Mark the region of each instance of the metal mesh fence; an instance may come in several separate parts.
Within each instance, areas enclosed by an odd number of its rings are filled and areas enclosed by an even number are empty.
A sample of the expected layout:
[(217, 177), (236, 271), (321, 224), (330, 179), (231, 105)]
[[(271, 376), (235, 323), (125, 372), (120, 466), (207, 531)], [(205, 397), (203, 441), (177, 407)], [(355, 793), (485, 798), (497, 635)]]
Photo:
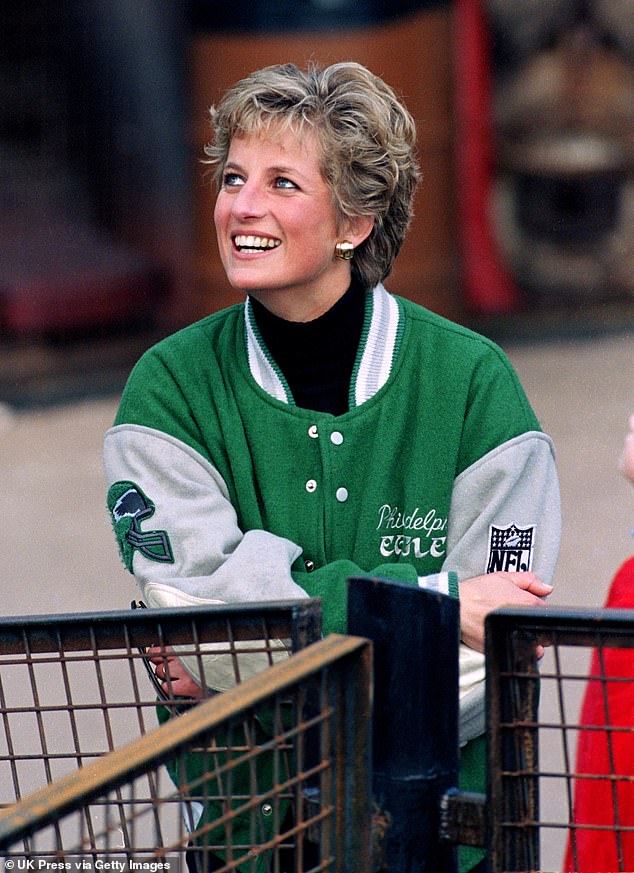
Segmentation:
[[(170, 865), (149, 870), (237, 870), (241, 873), (316, 873), (319, 869), (366, 873), (371, 836), (370, 679), (369, 642), (350, 637), (332, 637), (299, 651), (319, 634), (319, 604), (302, 602), (201, 610), (158, 610), (0, 622), (0, 783), (4, 809), (0, 814), (0, 857), (79, 859), (82, 864), (104, 857), (133, 866), (139, 857)], [(634, 610), (555, 610), (499, 610), (487, 619), (487, 726), (489, 782), (487, 795), (468, 795), (451, 788), (441, 800), (441, 841), (487, 847), (491, 872), (627, 873), (634, 870)], [(174, 647), (203, 681), (209, 699), (193, 707), (193, 699), (158, 699), (143, 656), (149, 644), (167, 657)], [(537, 664), (537, 642), (547, 644), (545, 659)]]
[(366, 871), (370, 844), (369, 731), (371, 655), (369, 642), (357, 638), (331, 636), (227, 692), (193, 707), (131, 743), (56, 779), (53, 783), (0, 813), (0, 849), (5, 857), (74, 862), (74, 869), (92, 869), (101, 858), (101, 869), (150, 869), (147, 859), (158, 859), (152, 870), (238, 870), (244, 873), (309, 873), (320, 870)]
[(259, 604), (257, 608), (212, 607), (187, 610), (150, 610), (0, 619), (0, 807), (11, 805), (24, 796), (154, 728), (160, 718), (185, 710), (198, 700), (172, 697), (157, 709), (157, 700), (163, 693), (145, 653), (152, 646), (159, 662), (176, 651), (202, 686), (202, 697), (213, 695), (213, 686), (223, 690), (320, 638), (320, 611), (317, 601), (274, 604)]
[[(487, 619), (487, 666), (489, 765), (489, 812), (491, 873), (502, 871), (565, 871), (569, 873), (625, 873), (634, 869), (634, 610), (549, 610), (500, 610)], [(542, 664), (538, 667), (534, 650), (537, 640), (549, 644)]]

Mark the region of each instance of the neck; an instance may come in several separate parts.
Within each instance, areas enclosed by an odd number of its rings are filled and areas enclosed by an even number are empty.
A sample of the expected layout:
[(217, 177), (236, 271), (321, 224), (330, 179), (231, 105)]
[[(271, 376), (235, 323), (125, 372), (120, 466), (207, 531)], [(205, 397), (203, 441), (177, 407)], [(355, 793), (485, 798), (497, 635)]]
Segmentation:
[(286, 378), (295, 402), (300, 407), (338, 415), (348, 411), (350, 382), (362, 330), (365, 308), (365, 293), (361, 287), (353, 284), (328, 312), (306, 323), (294, 323), (276, 316), (256, 300), (251, 299), (253, 311), (264, 343)]
[(351, 278), (349, 268), (335, 281), (329, 283), (328, 289), (309, 291), (301, 296), (286, 289), (248, 291), (249, 296), (255, 299), (272, 314), (288, 322), (303, 323), (315, 320), (330, 310), (346, 292), (350, 285)]

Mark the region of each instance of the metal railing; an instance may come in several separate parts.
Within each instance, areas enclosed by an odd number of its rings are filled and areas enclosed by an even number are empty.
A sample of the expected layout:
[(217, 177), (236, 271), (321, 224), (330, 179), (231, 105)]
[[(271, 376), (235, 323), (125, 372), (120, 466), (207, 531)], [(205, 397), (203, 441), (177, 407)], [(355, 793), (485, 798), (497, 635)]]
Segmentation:
[(163, 701), (163, 708), (157, 711), (157, 697), (161, 692), (153, 680), (154, 672), (144, 655), (148, 646), (153, 646), (160, 657), (166, 657), (175, 646), (209, 695), (208, 683), (228, 687), (256, 669), (263, 669), (320, 638), (321, 615), (318, 601), (309, 600), (238, 607), (201, 607), (190, 609), (141, 609), (117, 612), (21, 617), (0, 619), (0, 809), (156, 727), (158, 713), (163, 719), (172, 712), (181, 712), (194, 701), (181, 698)]
[(261, 873), (265, 871), (368, 873), (370, 860), (370, 765), (371, 647), (367, 640), (332, 635), (224, 693), (215, 696), (133, 742), (57, 780), (0, 813), (0, 849), (5, 857), (68, 859), (88, 864), (100, 857), (124, 862), (130, 870), (142, 859), (165, 859), (164, 870), (215, 870)]
[[(367, 688), (371, 669), (369, 648), (358, 639), (332, 637), (276, 664), (279, 641), (292, 637), (297, 651), (319, 627), (318, 607), (304, 602), (205, 612), (177, 610), (122, 613), (123, 625), (78, 622), (65, 633), (54, 623), (36, 623), (25, 636), (23, 621), (0, 623), (0, 711), (8, 750), (0, 758), (0, 789), (13, 786), (0, 822), (0, 848), (11, 844), (16, 855), (45, 851), (51, 858), (119, 852), (128, 860), (143, 854), (200, 869), (266, 873), (384, 870), (399, 873), (404, 862), (450, 871), (457, 843), (487, 848), (491, 873), (583, 870), (597, 840), (609, 854), (611, 871), (634, 871), (634, 701), (634, 614), (634, 610), (502, 609), (487, 618), (487, 721), (489, 785), (487, 795), (468, 795), (457, 790), (456, 664), (446, 655), (457, 639), (457, 604), (448, 598), (382, 580), (351, 580), (349, 611), (354, 633), (374, 640), (375, 709), (372, 716)], [(183, 713), (155, 730), (157, 701), (137, 648), (158, 642), (167, 653), (171, 645), (192, 647), (178, 653), (204, 659), (199, 669), (207, 676), (207, 655), (227, 657), (238, 680), (244, 655), (265, 654), (271, 669), (196, 707), (173, 701), (166, 709)], [(54, 784), (15, 804), (31, 777), (30, 767), (38, 767), (39, 780)], [(120, 750), (123, 722), (128, 733), (151, 733)], [(93, 679), (85, 679), (85, 662), (74, 679), (75, 657), (81, 647)], [(430, 736), (403, 734), (408, 717)], [(110, 677), (111, 660), (127, 678), (127, 686)], [(48, 698), (52, 664), (62, 683)], [(535, 643), (548, 643), (545, 658), (537, 665)], [(58, 742), (58, 723), (65, 723), (66, 746)], [(13, 667), (23, 671), (17, 688), (10, 678)], [(369, 734), (374, 732), (375, 755), (370, 761)], [(245, 651), (238, 640), (262, 641)], [(368, 859), (371, 827), (376, 853)], [(371, 825), (370, 798), (378, 802)]]
[[(550, 609), (500, 610), (487, 618), (488, 773), (488, 839), (491, 873), (506, 871), (608, 871), (622, 873), (634, 870), (634, 617), (634, 611), (622, 609), (580, 610)], [(534, 645), (540, 641), (549, 644), (542, 664), (538, 667)]]

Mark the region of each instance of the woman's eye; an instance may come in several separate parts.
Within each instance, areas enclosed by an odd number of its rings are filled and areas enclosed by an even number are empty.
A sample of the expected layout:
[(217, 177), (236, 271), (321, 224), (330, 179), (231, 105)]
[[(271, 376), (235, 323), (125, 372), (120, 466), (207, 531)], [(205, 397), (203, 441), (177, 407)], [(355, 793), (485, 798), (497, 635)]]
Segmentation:
[(289, 179), (285, 177), (277, 177), (275, 180), (275, 186), (279, 188), (286, 189), (296, 189), (298, 186)]
[(223, 186), (231, 188), (240, 186), (245, 183), (242, 177), (236, 173), (226, 172), (223, 177)]

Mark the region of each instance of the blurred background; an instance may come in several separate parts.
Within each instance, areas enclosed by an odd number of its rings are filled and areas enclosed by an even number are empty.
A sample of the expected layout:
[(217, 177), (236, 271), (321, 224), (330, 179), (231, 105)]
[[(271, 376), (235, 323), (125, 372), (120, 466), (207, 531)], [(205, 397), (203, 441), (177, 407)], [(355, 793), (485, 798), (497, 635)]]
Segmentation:
[(616, 471), (628, 416), (634, 409), (634, 0), (277, 0), (254, 0), (237, 6), (215, 0), (14, 0), (0, 9), (0, 478), (2, 613), (48, 613), (122, 608), (138, 593), (120, 564), (106, 513), (101, 464), (102, 435), (112, 422), (127, 373), (142, 351), (164, 334), (240, 299), (227, 285), (217, 257), (212, 218), (214, 195), (200, 159), (210, 132), (207, 110), (238, 77), (268, 63), (359, 60), (396, 87), (417, 119), (423, 177), (415, 221), (387, 287), (500, 342), (516, 367), (544, 429), (555, 438), (562, 486), (564, 533), (553, 601), (558, 605), (601, 606), (615, 569), (632, 551), (633, 493)]
[(414, 223), (389, 287), (445, 315), (499, 337), (630, 327), (634, 310), (634, 5), (631, 0), (334, 0), (254, 0), (237, 8), (217, 0), (15, 0), (0, 11), (0, 400), (19, 406), (89, 391), (118, 389), (131, 363), (151, 340), (238, 299), (227, 286), (216, 252), (212, 218), (214, 195), (201, 160), (210, 133), (208, 109), (237, 78), (267, 63), (354, 59), (367, 65), (397, 88), (417, 120), (423, 178)]

